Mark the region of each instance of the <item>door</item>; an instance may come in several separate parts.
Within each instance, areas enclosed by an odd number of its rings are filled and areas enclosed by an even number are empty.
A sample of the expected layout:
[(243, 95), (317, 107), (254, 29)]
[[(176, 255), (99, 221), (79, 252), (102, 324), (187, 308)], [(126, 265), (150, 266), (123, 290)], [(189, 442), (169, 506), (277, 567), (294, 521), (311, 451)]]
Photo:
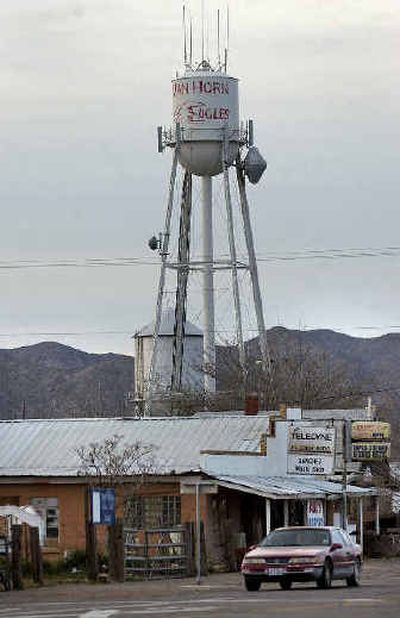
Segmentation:
[[(333, 578), (341, 578), (345, 577), (349, 575), (349, 566), (348, 549), (345, 544), (345, 540), (338, 529), (332, 531), (332, 545), (336, 543), (339, 547), (331, 551), (330, 554), (333, 564)], [(352, 563), (351, 568), (352, 570)]]
[(345, 551), (345, 558), (344, 556), (346, 576), (352, 575), (354, 568), (353, 570), (355, 559), (355, 550), (354, 545), (348, 533), (344, 531), (339, 531), (340, 536), (343, 538), (343, 543)]

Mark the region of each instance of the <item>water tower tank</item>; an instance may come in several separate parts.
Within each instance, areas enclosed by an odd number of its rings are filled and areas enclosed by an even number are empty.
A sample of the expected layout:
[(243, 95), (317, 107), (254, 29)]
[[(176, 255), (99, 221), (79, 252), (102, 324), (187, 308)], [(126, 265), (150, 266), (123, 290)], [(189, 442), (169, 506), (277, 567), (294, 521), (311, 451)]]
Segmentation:
[[(204, 388), (204, 374), (202, 366), (203, 332), (196, 326), (187, 320), (184, 342), (184, 356), (185, 360), (182, 377), (183, 390), (190, 392), (202, 392)], [(174, 341), (175, 309), (168, 309), (163, 311), (158, 335), (160, 339), (159, 344), (159, 352), (155, 372), (157, 384), (156, 391), (165, 393), (169, 390), (172, 372)], [(134, 335), (135, 343), (135, 388), (138, 398), (144, 398), (149, 375), (154, 345), (154, 322), (145, 326)]]
[(238, 154), (240, 128), (239, 121), (238, 80), (229, 76), (225, 73), (213, 71), (208, 63), (203, 61), (198, 70), (187, 70), (183, 76), (172, 81), (173, 109), (173, 118), (174, 126), (179, 123), (181, 130), (181, 142), (179, 152), (179, 159), (182, 166), (192, 173), (199, 176), (213, 176), (222, 172), (222, 145), (225, 138), (228, 142), (226, 165), (231, 165)]

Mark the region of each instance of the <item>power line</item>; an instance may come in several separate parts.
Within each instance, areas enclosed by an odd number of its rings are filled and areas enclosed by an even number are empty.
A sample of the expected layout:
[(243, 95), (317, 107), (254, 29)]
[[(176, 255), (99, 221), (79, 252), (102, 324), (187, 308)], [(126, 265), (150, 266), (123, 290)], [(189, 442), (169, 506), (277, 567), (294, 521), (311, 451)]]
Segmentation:
[(97, 331), (46, 331), (24, 332), (20, 332), (0, 333), (0, 338), (11, 337), (30, 336), (34, 337), (39, 336), (76, 336), (99, 335), (132, 335), (132, 330), (128, 331), (112, 331), (101, 330)]
[[(91, 330), (69, 331), (30, 331), (8, 332), (0, 332), (0, 338), (10, 337), (31, 336), (76, 336), (99, 335), (133, 335), (134, 329), (126, 330)], [(336, 333), (343, 333), (350, 337), (354, 337), (353, 335), (349, 335), (341, 329), (324, 327), (319, 326), (315, 327), (307, 325), (306, 330), (296, 329), (286, 326), (277, 325), (266, 329), (269, 333), (276, 328), (282, 328), (289, 331), (295, 331), (299, 333), (306, 334), (316, 330), (330, 330)], [(366, 330), (370, 331), (375, 330), (395, 330), (400, 329), (400, 324), (395, 325), (359, 326), (349, 326), (349, 330)], [(230, 328), (216, 328), (214, 331), (215, 334), (228, 333), (236, 333), (234, 326)], [(257, 328), (244, 327), (243, 330), (248, 333), (259, 333)]]
[[(62, 259), (58, 258), (40, 259), (20, 259), (0, 260), (0, 270), (14, 270), (58, 268), (93, 268), (147, 266), (159, 266), (160, 262), (158, 258), (147, 258), (143, 256), (109, 257), (71, 258)], [(394, 247), (374, 248), (327, 249), (315, 250), (302, 250), (283, 253), (265, 253), (257, 255), (257, 261), (261, 264), (265, 262), (285, 262), (307, 260), (328, 260), (373, 258), (396, 257), (400, 256), (400, 246), (392, 246)], [(219, 258), (226, 258), (228, 254), (221, 254)], [(243, 261), (247, 260), (243, 256)]]
[(330, 396), (316, 397), (316, 400), (321, 401), (325, 400), (340, 399), (345, 399), (370, 396), (376, 394), (384, 393), (389, 392), (400, 392), (400, 386), (395, 387), (374, 387), (374, 388), (357, 391), (349, 391), (345, 393), (337, 393)]
[(257, 256), (258, 261), (284, 261), (318, 259), (326, 259), (330, 260), (339, 259), (351, 259), (385, 257), (392, 257), (400, 255), (400, 247), (394, 245), (393, 247), (375, 248), (324, 249), (318, 250), (306, 250), (292, 251), (284, 254), (280, 253), (276, 254), (272, 253)]

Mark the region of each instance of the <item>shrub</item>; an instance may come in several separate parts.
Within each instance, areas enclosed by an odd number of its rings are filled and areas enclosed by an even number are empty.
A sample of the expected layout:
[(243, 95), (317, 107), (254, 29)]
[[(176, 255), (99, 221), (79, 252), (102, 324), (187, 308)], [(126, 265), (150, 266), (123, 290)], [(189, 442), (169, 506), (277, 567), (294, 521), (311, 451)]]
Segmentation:
[(66, 557), (63, 562), (64, 567), (64, 571), (69, 572), (73, 570), (86, 570), (86, 551), (81, 549), (77, 549), (79, 550), (74, 550), (68, 553)]
[(64, 570), (64, 560), (54, 561), (43, 560), (43, 573), (48, 576), (52, 576), (61, 574)]

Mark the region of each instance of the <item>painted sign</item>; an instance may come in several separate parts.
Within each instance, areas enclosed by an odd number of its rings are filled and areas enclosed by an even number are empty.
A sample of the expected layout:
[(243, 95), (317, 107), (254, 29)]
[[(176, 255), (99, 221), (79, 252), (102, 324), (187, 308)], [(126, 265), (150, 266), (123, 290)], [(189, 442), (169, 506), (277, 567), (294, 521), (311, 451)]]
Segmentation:
[(351, 428), (351, 434), (352, 440), (370, 441), (389, 441), (390, 439), (391, 429), (390, 424), (385, 422), (365, 421), (353, 421)]
[(328, 428), (323, 426), (310, 427), (303, 424), (289, 426), (288, 443), (288, 452), (292, 453), (333, 455), (335, 451), (335, 428), (331, 427)]
[[(210, 74), (202, 76), (184, 76), (173, 81), (172, 86), (173, 110), (173, 121), (180, 124), (183, 131), (185, 141), (210, 140), (210, 135), (206, 130), (222, 129), (227, 126), (231, 129), (239, 130), (238, 80), (225, 75), (214, 75)], [(193, 129), (196, 133), (186, 133), (186, 129)]]
[(352, 445), (352, 461), (381, 461), (390, 457), (390, 443), (384, 442), (353, 442)]
[(320, 527), (325, 526), (324, 504), (322, 500), (312, 499), (307, 501), (307, 526), (316, 526)]
[(288, 453), (288, 473), (303, 475), (326, 475), (332, 473), (334, 465), (334, 455), (306, 454), (296, 454)]

